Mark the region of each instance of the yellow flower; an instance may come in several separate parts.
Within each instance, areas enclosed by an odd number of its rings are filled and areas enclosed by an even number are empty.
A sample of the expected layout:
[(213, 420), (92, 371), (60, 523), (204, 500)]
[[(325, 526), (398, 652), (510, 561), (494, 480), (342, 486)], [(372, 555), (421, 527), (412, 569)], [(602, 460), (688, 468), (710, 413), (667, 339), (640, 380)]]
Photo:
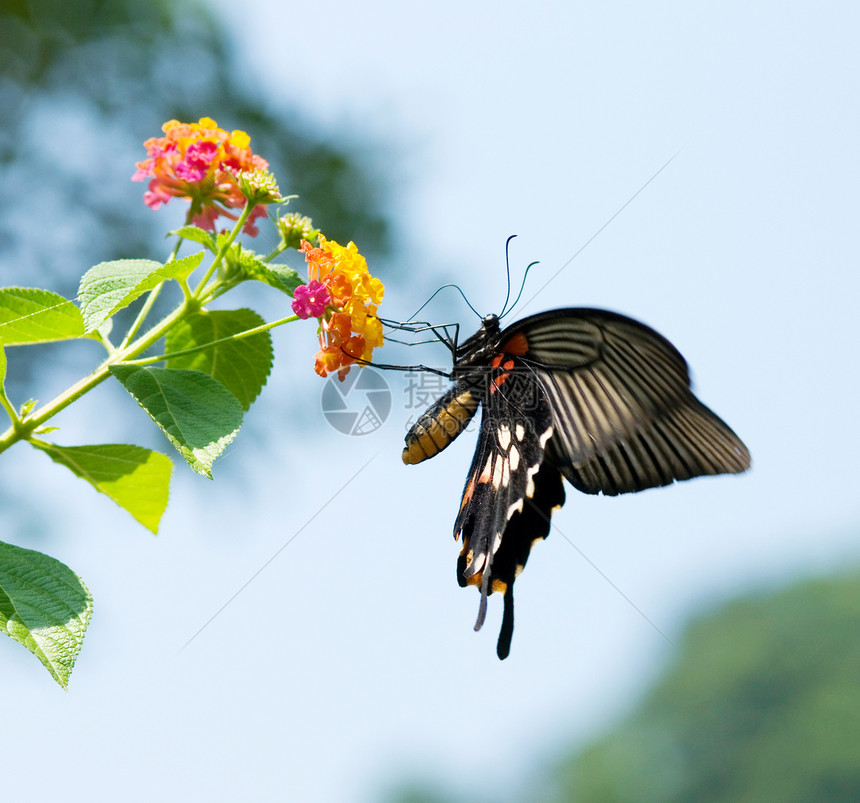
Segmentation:
[(371, 361), (373, 349), (383, 345), (382, 325), (376, 314), (384, 293), (384, 284), (369, 273), (365, 259), (352, 241), (344, 247), (319, 235), (320, 246), (315, 248), (304, 240), (301, 250), (306, 254), (309, 282), (319, 282), (328, 290), (329, 300), (324, 312), (320, 317), (319, 339), (321, 349), (315, 361), (315, 369), (322, 377), (336, 370), (342, 380), (352, 363)]

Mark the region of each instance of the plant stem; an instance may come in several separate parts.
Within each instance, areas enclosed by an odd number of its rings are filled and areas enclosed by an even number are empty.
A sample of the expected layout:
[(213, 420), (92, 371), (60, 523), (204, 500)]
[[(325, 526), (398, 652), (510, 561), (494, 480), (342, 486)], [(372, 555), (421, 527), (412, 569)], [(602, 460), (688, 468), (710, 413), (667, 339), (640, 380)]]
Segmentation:
[(13, 423), (13, 427), (20, 421), (17, 412), (6, 396), (1, 387), (0, 390), (0, 403), (6, 411)]
[(232, 231), (225, 241), (212, 263), (195, 289), (193, 295), (195, 299), (199, 300), (206, 285), (223, 260), (227, 252), (235, 240), (248, 218), (255, 205), (248, 201), (242, 211)]
[[(152, 290), (141, 308), (135, 320), (128, 331), (119, 347), (119, 350), (126, 348), (140, 327), (144, 322), (156, 301), (164, 285), (163, 283)], [(168, 258), (167, 262), (175, 260), (182, 242), (182, 238), (178, 238), (173, 250)]]
[(264, 332), (273, 328), (300, 319), (295, 315), (261, 325), (243, 332), (221, 338), (187, 349), (175, 352), (165, 353), (161, 355), (145, 358), (128, 360), (124, 360), (122, 364), (144, 366), (167, 360), (172, 358), (186, 356), (204, 351), (221, 344), (241, 339)]
[(148, 315), (156, 301), (165, 283), (162, 283), (149, 292), (148, 296), (137, 316), (119, 347), (119, 350), (126, 348), (133, 337)]
[(110, 367), (120, 363), (141, 353), (158, 341), (186, 312), (186, 305), (184, 303), (148, 332), (126, 348), (118, 351), (87, 376), (83, 378), (55, 398), (9, 428), (0, 438), (0, 454), (19, 440), (27, 439), (35, 429), (102, 382), (110, 376)]

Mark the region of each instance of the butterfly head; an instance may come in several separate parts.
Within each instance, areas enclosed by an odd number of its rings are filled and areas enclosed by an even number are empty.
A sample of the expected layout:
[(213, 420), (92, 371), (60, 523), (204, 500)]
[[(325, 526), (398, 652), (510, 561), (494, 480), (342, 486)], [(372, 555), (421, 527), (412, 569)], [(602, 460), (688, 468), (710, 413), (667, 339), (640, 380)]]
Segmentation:
[(486, 333), (494, 333), (499, 330), (499, 316), (495, 314), (488, 314), (482, 317), (482, 330)]

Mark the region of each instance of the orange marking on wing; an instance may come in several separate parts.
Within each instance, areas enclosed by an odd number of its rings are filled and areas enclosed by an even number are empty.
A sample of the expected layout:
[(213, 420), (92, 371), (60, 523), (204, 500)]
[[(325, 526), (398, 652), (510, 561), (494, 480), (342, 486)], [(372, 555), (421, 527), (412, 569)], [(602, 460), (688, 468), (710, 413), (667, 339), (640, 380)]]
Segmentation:
[(461, 504), (461, 510), (471, 499), (473, 495), (475, 486), (475, 480), (471, 478), (464, 492)]
[[(510, 374), (508, 373), (503, 373), (493, 379), (490, 389), (491, 394), (495, 392), (499, 389), (504, 382), (509, 378)], [(506, 363), (504, 367), (508, 369), (513, 368), (513, 364), (511, 361), (509, 365)]]
[(483, 571), (480, 571), (468, 578), (466, 578), (466, 584), (469, 586), (480, 586), (483, 581)]
[(502, 345), (505, 352), (518, 356), (524, 356), (528, 351), (529, 347), (527, 338), (523, 333), (518, 332)]
[(504, 594), (507, 589), (507, 583), (499, 579), (491, 578), (491, 593), (497, 593)]

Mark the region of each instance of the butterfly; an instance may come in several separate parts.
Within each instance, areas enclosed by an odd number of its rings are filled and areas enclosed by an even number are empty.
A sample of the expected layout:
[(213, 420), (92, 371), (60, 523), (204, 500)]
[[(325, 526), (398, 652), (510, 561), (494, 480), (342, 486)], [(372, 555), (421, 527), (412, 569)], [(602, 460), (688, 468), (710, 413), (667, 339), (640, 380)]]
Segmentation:
[(460, 586), (477, 585), (481, 595), (476, 631), (483, 625), (490, 593), (503, 594), (504, 612), (496, 652), (501, 660), (509, 655), (514, 623), (513, 583), (526, 565), (533, 544), (549, 535), (551, 514), (565, 502), (564, 479), (582, 493), (613, 495), (636, 492), (700, 476), (745, 472), (750, 466), (750, 453), (737, 435), (693, 394), (687, 363), (675, 347), (654, 329), (621, 314), (599, 309), (571, 308), (543, 312), (523, 319), (503, 329), (498, 315), (484, 316), (480, 330), (460, 345), (441, 336), (453, 353), (453, 369), (448, 375), (454, 385), (423, 413), (407, 433), (402, 457), (405, 464), (417, 464), (441, 452), (466, 428), (480, 407), (483, 411), (477, 444), (453, 530), (462, 545), (456, 569)]

